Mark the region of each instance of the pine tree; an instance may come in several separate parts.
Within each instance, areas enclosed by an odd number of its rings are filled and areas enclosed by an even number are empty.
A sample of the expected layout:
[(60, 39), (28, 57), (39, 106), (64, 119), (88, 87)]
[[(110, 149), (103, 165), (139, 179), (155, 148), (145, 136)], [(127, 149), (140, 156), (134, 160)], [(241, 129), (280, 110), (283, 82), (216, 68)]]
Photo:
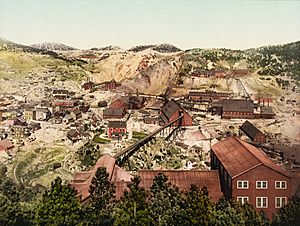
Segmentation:
[(52, 182), (50, 191), (46, 191), (43, 195), (41, 202), (37, 205), (35, 219), (37, 225), (46, 226), (57, 226), (62, 225), (66, 226), (77, 225), (81, 218), (81, 208), (79, 200), (76, 196), (76, 191), (68, 185), (63, 185), (62, 180), (58, 177)]
[(147, 202), (148, 194), (144, 189), (139, 187), (140, 181), (141, 181), (140, 177), (135, 176), (132, 180), (128, 186), (129, 190), (124, 192), (124, 197), (122, 197), (120, 203), (116, 206), (114, 216), (115, 220), (114, 225), (127, 226), (146, 226), (151, 225), (152, 220), (149, 214), (149, 207)]
[(153, 184), (150, 189), (151, 193), (151, 211), (150, 213), (153, 220), (154, 225), (160, 225), (158, 226), (169, 225), (187, 225), (187, 214), (185, 210), (185, 203), (182, 194), (177, 187), (173, 186), (168, 182), (168, 178), (164, 174), (160, 173), (153, 179)]
[(201, 225), (206, 226), (204, 225), (209, 225), (212, 214), (213, 205), (210, 199), (208, 191), (206, 187), (203, 187), (200, 191), (195, 185), (191, 185), (190, 189), (186, 194), (185, 192), (185, 197), (187, 204), (186, 212), (187, 212), (188, 217), (189, 225)]
[(112, 225), (113, 223), (112, 217), (111, 215), (114, 203), (113, 200), (115, 192), (115, 188), (114, 184), (109, 181), (109, 175), (106, 170), (106, 168), (101, 167), (97, 169), (94, 177), (91, 182), (90, 191), (89, 189), (90, 195), (90, 201), (89, 205), (85, 206), (84, 210), (86, 218), (85, 219), (85, 223), (88, 225)]

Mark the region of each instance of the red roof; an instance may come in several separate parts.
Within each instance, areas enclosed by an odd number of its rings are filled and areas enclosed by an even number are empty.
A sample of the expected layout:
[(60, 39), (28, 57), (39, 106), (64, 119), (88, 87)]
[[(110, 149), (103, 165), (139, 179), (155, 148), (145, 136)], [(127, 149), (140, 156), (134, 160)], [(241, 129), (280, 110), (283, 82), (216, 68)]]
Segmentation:
[(219, 176), (218, 171), (214, 170), (206, 170), (208, 171), (202, 170), (143, 170), (139, 171), (140, 178), (141, 176), (141, 181), (140, 186), (143, 187), (148, 191), (152, 185), (154, 177), (161, 173), (162, 173), (168, 177), (168, 181), (172, 184), (177, 186), (180, 190), (187, 191), (190, 189), (191, 184), (196, 185), (200, 190), (204, 186), (206, 186), (208, 190), (209, 194), (212, 199), (212, 201), (217, 202), (223, 195), (221, 191)]
[(13, 141), (7, 140), (9, 139), (3, 139), (5, 140), (0, 140), (0, 151), (6, 151), (13, 148), (14, 146), (12, 142)]
[[(106, 154), (99, 158), (98, 160), (94, 167), (89, 171), (83, 172), (79, 172), (75, 173), (74, 179), (70, 185), (77, 191), (78, 195), (82, 195), (81, 196), (82, 201), (85, 201), (90, 196), (89, 191), (92, 179), (95, 175), (96, 171), (99, 167), (105, 167), (107, 171), (109, 174), (109, 180), (115, 184), (117, 182), (123, 182), (126, 186), (126, 183), (130, 182), (131, 178), (131, 175), (116, 165), (115, 160), (112, 156)], [(118, 197), (123, 194), (124, 188), (123, 190), (124, 185), (120, 186), (118, 186), (120, 185), (116, 186), (116, 196)]]
[(289, 177), (287, 173), (272, 161), (265, 153), (253, 146), (243, 141), (236, 137), (231, 137), (219, 142), (212, 146), (212, 150), (220, 161), (229, 174), (232, 178), (236, 177), (248, 171), (261, 165), (263, 165), (287, 177)]

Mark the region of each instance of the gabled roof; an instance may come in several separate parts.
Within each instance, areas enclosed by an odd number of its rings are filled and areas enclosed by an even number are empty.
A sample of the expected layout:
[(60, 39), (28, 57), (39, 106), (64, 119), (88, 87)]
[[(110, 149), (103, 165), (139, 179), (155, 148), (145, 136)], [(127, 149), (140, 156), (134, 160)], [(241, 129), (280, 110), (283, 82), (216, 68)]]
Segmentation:
[(253, 113), (254, 111), (254, 106), (253, 101), (249, 100), (237, 99), (228, 99), (223, 100), (223, 112), (248, 112)]
[(287, 173), (284, 171), (270, 159), (265, 153), (253, 146), (243, 141), (236, 137), (230, 137), (226, 139), (217, 143), (212, 146), (212, 150), (232, 178), (236, 177), (248, 171), (261, 165), (263, 165), (287, 177), (289, 177)]
[(177, 104), (174, 100), (169, 100), (171, 101), (168, 101), (166, 105), (163, 107), (162, 111), (165, 116), (169, 119), (179, 110), (182, 110), (181, 106)]
[(240, 128), (251, 140), (255, 140), (254, 139), (258, 134), (262, 134), (262, 132), (256, 128), (253, 124), (248, 121), (247, 122), (246, 120)]
[(119, 109), (111, 108), (105, 108), (103, 112), (103, 115), (116, 116), (123, 116), (124, 112), (125, 114), (125, 109), (123, 108), (117, 108)]
[(127, 124), (126, 126), (126, 122), (122, 121), (109, 121), (108, 123), (108, 127), (111, 128), (126, 128)]
[(126, 183), (130, 182), (131, 180), (131, 175), (116, 165), (116, 160), (111, 156), (107, 154), (106, 154), (101, 157), (98, 160), (95, 165), (91, 170), (84, 172), (79, 172), (75, 173), (74, 180), (70, 184), (77, 192), (80, 197), (81, 195), (81, 200), (84, 201), (88, 199), (90, 195), (89, 190), (91, 183), (92, 179), (95, 175), (96, 172), (99, 167), (105, 167), (109, 175), (109, 180), (114, 183), (123, 184), (120, 186), (116, 186), (116, 196), (119, 197), (123, 192), (123, 188), (126, 187)]
[(215, 203), (222, 197), (221, 187), (220, 186), (219, 174), (217, 170), (142, 170), (138, 172), (140, 177), (141, 177), (141, 181), (140, 186), (148, 190), (149, 190), (153, 183), (153, 179), (160, 173), (162, 173), (168, 177), (168, 181), (179, 188), (179, 190), (188, 191), (190, 188), (191, 184), (196, 185), (200, 190), (204, 186), (206, 186), (208, 190), (210, 196)]

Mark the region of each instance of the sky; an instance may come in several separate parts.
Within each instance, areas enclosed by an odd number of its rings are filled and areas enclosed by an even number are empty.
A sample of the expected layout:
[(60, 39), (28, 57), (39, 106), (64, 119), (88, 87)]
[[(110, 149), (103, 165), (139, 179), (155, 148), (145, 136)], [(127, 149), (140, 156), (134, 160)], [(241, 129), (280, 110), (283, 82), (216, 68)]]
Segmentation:
[(221, 48), (244, 49), (266, 45), (281, 44), (300, 40), (300, 1), (284, 0), (165, 0), (0, 0), (0, 37), (22, 44), (31, 44), (45, 42), (58, 42), (82, 49), (112, 45), (128, 48), (138, 45), (167, 43), (172, 44), (182, 49), (198, 48)]

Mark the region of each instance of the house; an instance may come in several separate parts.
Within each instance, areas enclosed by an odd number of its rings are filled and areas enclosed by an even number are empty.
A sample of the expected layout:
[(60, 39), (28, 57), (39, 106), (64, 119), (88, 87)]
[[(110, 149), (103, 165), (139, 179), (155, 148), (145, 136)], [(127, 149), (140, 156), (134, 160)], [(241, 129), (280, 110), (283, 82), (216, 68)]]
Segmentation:
[(82, 89), (85, 90), (91, 90), (94, 86), (95, 84), (93, 82), (89, 81), (90, 82), (86, 82), (82, 85)]
[(14, 145), (12, 141), (8, 139), (3, 139), (5, 140), (0, 140), (0, 152), (3, 151), (7, 152), (13, 149), (14, 147)]
[(236, 99), (224, 99), (222, 105), (222, 112), (221, 114), (222, 118), (228, 118), (226, 119), (237, 118), (254, 118), (254, 104), (252, 100)]
[(27, 137), (28, 133), (28, 129), (27, 126), (21, 125), (15, 125), (12, 127), (12, 131), (14, 135), (14, 139), (19, 140), (20, 140)]
[(269, 218), (280, 208), (287, 203), (288, 200), (291, 196), (292, 190), (291, 177), (282, 169), (271, 160), (269, 158), (265, 153), (253, 146), (243, 141), (236, 137), (230, 137), (213, 145), (211, 149), (211, 169), (219, 171), (221, 186), (222, 191), (226, 199), (235, 199), (243, 203), (248, 202), (254, 206), (258, 210), (263, 210)]
[(168, 177), (168, 181), (173, 185), (177, 186), (180, 191), (188, 191), (193, 183), (195, 185), (200, 189), (204, 186), (206, 186), (208, 190), (210, 196), (213, 202), (217, 202), (223, 195), (221, 189), (219, 179), (219, 175), (217, 170), (141, 170), (137, 173), (141, 178), (140, 186), (149, 191), (153, 183), (153, 179), (160, 173), (162, 173)]
[(114, 108), (106, 108), (105, 110), (104, 108), (103, 114), (103, 118), (106, 119), (122, 119), (126, 114), (126, 110), (123, 108), (116, 109)]
[(53, 89), (52, 96), (54, 99), (67, 99), (69, 96), (69, 91), (64, 89), (55, 89), (54, 91)]
[(117, 99), (111, 103), (109, 107), (112, 108), (118, 109), (119, 108), (124, 108), (125, 110), (134, 109), (140, 109), (144, 107), (145, 99), (144, 97), (138, 96), (123, 96), (118, 99)]
[(80, 197), (82, 202), (89, 202), (90, 193), (89, 193), (91, 182), (96, 172), (99, 167), (105, 167), (108, 174), (109, 175), (108, 180), (114, 184), (116, 188), (116, 192), (115, 196), (116, 199), (120, 199), (123, 195), (124, 190), (127, 188), (127, 184), (130, 183), (132, 176), (127, 172), (121, 168), (116, 164), (116, 160), (111, 156), (107, 154), (105, 154), (99, 158), (95, 165), (91, 170), (83, 172), (76, 172), (74, 178), (70, 184), (70, 186), (74, 188), (77, 192), (78, 196)]
[(202, 92), (196, 91), (189, 91), (188, 98), (189, 100), (196, 101), (202, 101), (211, 102), (217, 100), (227, 99), (233, 94), (231, 93), (226, 93), (211, 91), (206, 91)]
[(161, 119), (160, 118), (159, 116), (145, 116), (144, 119), (144, 123), (147, 124), (159, 124)]
[(118, 83), (113, 79), (113, 80), (105, 82), (102, 84), (103, 89), (107, 91), (110, 90), (114, 90), (122, 84)]
[(29, 121), (33, 120), (34, 118), (34, 109), (32, 108), (27, 108), (29, 109), (25, 109), (24, 112), (24, 117), (23, 115), (24, 119), (24, 120)]
[(120, 136), (122, 136), (126, 134), (127, 130), (127, 126), (126, 122), (122, 121), (109, 121), (108, 126), (108, 137), (110, 138), (115, 137), (120, 138)]
[(274, 118), (275, 114), (273, 111), (273, 108), (270, 106), (261, 106), (260, 109), (260, 113), (259, 117), (260, 116), (259, 118), (271, 119)]
[(70, 140), (74, 143), (80, 140), (81, 138), (80, 134), (76, 129), (72, 129), (68, 131), (67, 136)]
[(73, 109), (75, 110), (71, 111), (71, 113), (70, 113), (73, 118), (77, 120), (78, 119), (82, 118), (82, 114), (80, 110), (78, 109)]
[(35, 112), (34, 117), (35, 115), (34, 120), (40, 121), (44, 121), (50, 118), (51, 114), (51, 113), (48, 108), (43, 107), (43, 108), (41, 107), (39, 108), (37, 108), (33, 111)]
[(251, 123), (249, 121), (245, 121), (241, 127), (240, 126), (240, 130), (246, 134), (254, 143), (265, 143), (266, 141), (266, 136), (258, 129)]
[(160, 114), (161, 122), (163, 125), (175, 120), (176, 119), (181, 115), (183, 115), (182, 122), (182, 126), (191, 126), (192, 124), (192, 117), (186, 112), (184, 108), (181, 107), (178, 103), (173, 100), (171, 100), (167, 102), (162, 109)]

